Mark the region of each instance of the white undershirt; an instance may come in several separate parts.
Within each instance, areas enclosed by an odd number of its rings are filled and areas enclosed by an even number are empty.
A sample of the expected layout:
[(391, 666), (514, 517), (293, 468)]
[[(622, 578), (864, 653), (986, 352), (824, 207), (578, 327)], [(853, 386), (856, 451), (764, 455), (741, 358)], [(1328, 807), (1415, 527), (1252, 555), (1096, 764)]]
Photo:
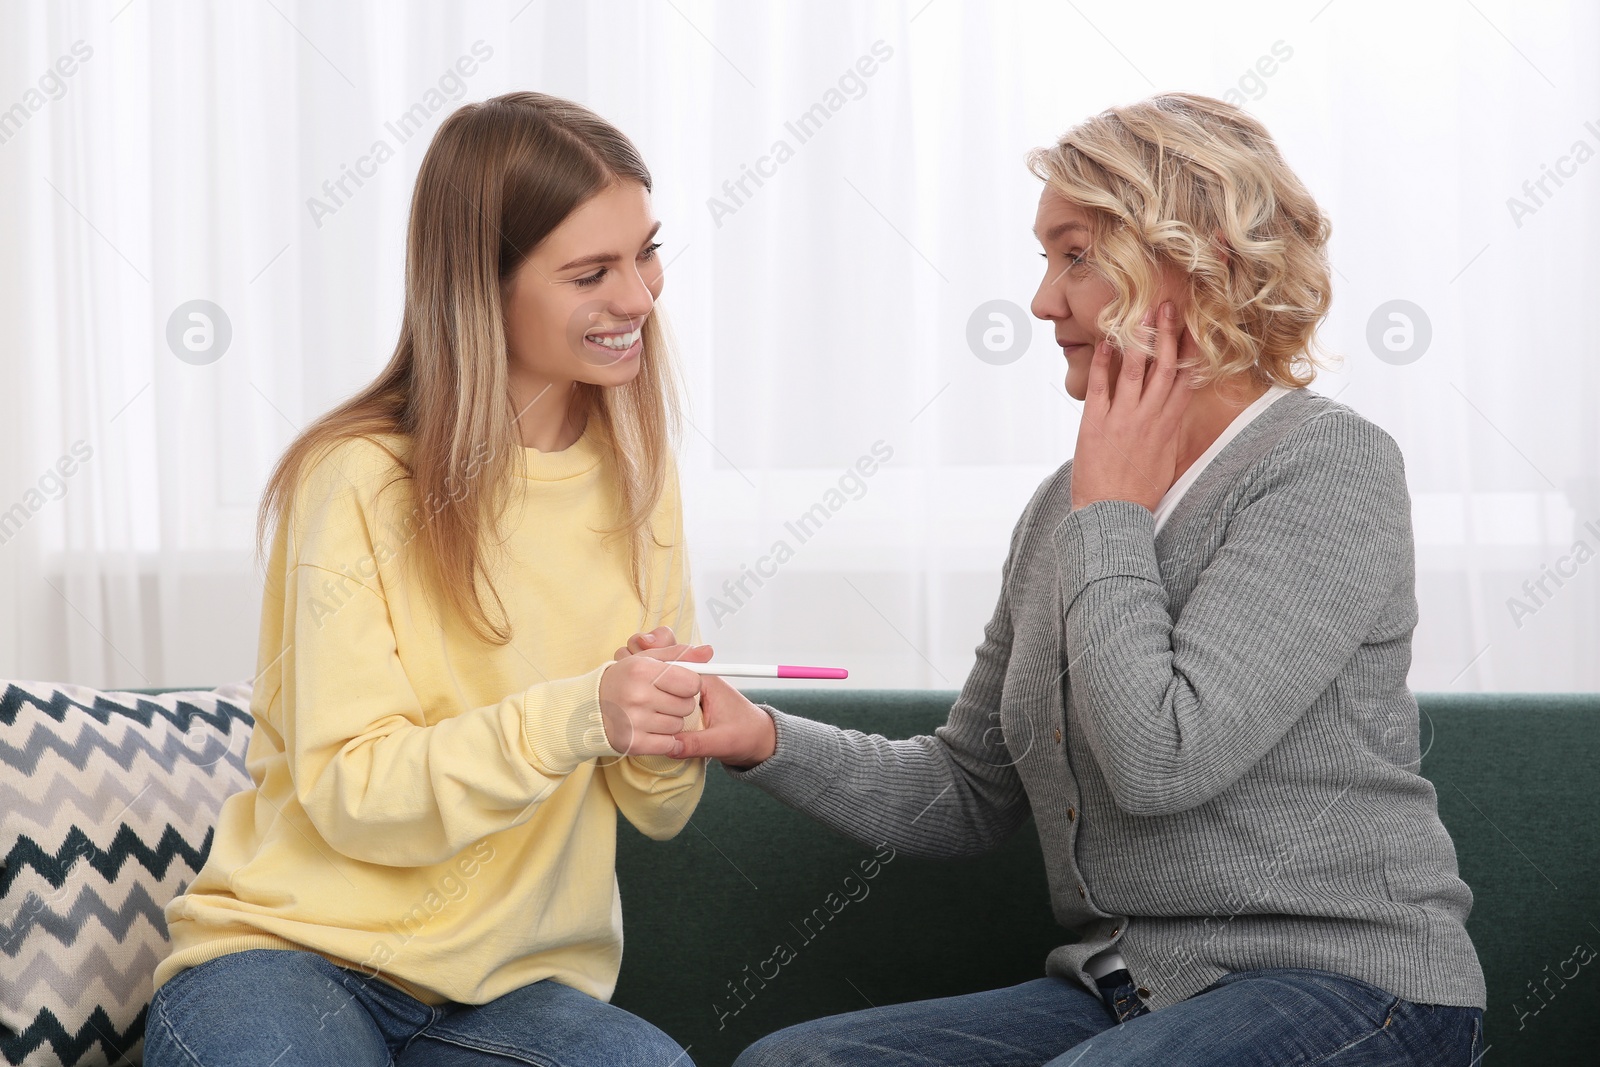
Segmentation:
[[(1173, 510), (1202, 472), (1230, 441), (1278, 399), (1292, 390), (1274, 382), (1265, 393), (1237, 415), (1210, 446), (1164, 494), (1155, 512), (1155, 529), (1158, 533)], [(1108, 948), (1089, 958), (1085, 963), (1085, 969), (1091, 978), (1095, 979), (1126, 966), (1124, 959), (1114, 948)]]
[(1292, 390), (1274, 382), (1267, 391), (1239, 413), (1208, 448), (1165, 493), (1155, 512), (1155, 529), (1158, 533), (1173, 509), (1207, 466), (1226, 445), (1278, 399)]

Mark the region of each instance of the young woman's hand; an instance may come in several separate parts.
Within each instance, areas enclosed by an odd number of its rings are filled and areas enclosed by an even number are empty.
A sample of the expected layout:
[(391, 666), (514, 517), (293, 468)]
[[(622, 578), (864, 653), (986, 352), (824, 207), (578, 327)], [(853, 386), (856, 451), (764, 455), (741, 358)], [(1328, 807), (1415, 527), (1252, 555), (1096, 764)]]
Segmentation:
[[(675, 758), (713, 757), (735, 768), (745, 768), (768, 759), (775, 751), (775, 728), (770, 716), (745, 698), (741, 692), (719, 676), (701, 676), (702, 729), (680, 733), (668, 754)], [(648, 653), (669, 659), (687, 658), (687, 650), (707, 649), (704, 661), (710, 660), (710, 646), (675, 645), (676, 638), (671, 628), (662, 626), (649, 633), (635, 634), (616, 654), (617, 659)]]
[(1180, 346), (1187, 357), (1197, 350), (1194, 339), (1180, 321), (1171, 301), (1162, 301), (1159, 317), (1153, 307), (1144, 320), (1144, 326), (1156, 325), (1154, 349), (1123, 352), (1113, 397), (1109, 377), (1112, 344), (1108, 338), (1098, 344), (1091, 363), (1083, 415), (1075, 449), (1071, 484), (1071, 506), (1074, 510), (1100, 500), (1118, 499), (1136, 502), (1154, 512), (1176, 479), (1179, 428), (1193, 390), (1177, 376)]
[(603, 723), (608, 743), (617, 751), (629, 755), (677, 755), (675, 737), (684, 733), (684, 719), (695, 711), (695, 697), (702, 693), (702, 676), (672, 664), (674, 660), (705, 662), (713, 655), (710, 645), (688, 646), (674, 644), (629, 655), (620, 649), (617, 658), (602, 672), (599, 693)]
[(647, 633), (636, 633), (628, 639), (627, 644), (616, 651), (613, 659), (618, 660), (650, 650), (661, 650), (678, 644), (672, 628), (662, 625)]
[(670, 754), (675, 758), (712, 757), (736, 769), (744, 769), (764, 761), (772, 756), (775, 750), (775, 726), (771, 716), (748, 700), (740, 691), (719, 676), (702, 676), (701, 705), (704, 726), (701, 730), (678, 734)]

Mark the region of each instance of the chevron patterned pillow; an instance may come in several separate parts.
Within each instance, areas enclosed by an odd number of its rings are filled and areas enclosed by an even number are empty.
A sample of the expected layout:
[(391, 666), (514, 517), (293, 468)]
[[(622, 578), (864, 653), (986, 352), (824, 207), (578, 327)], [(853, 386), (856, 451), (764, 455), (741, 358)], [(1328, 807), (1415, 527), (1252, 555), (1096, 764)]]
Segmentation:
[(168, 934), (162, 909), (193, 880), (209, 853), (216, 818), (225, 797), (251, 785), (243, 763), (251, 729), (249, 684), (154, 696), (34, 682), (0, 682), (0, 1020), (0, 1056), (6, 1064), (122, 1065), (139, 1063), (153, 970), (166, 953)]

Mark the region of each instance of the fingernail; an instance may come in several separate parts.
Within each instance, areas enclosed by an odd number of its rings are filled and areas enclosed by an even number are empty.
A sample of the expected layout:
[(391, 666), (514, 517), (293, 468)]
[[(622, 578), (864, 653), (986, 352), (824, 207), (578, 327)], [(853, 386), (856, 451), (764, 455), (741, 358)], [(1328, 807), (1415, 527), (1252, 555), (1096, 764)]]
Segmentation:
[(1168, 321), (1175, 319), (1175, 310), (1172, 303), (1169, 301), (1162, 304), (1162, 316)]
[(649, 644), (653, 643), (654, 637), (649, 634), (645, 634), (640, 638), (641, 644)]

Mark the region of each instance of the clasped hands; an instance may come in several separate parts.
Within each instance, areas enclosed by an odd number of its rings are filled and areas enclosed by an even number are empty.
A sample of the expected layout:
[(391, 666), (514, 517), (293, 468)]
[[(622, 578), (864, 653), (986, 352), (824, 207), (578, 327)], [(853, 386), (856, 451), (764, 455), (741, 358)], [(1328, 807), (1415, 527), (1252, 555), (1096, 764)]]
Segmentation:
[[(673, 665), (675, 661), (709, 662), (713, 651), (710, 645), (679, 644), (672, 629), (663, 625), (650, 632), (633, 635), (602, 674), (598, 693), (607, 740), (615, 750), (630, 755), (664, 755), (674, 758), (714, 757), (733, 767), (748, 767), (769, 758), (776, 747), (773, 719), (721, 677), (699, 674)], [(697, 730), (688, 729), (685, 720), (694, 712), (698, 696), (703, 725)]]

